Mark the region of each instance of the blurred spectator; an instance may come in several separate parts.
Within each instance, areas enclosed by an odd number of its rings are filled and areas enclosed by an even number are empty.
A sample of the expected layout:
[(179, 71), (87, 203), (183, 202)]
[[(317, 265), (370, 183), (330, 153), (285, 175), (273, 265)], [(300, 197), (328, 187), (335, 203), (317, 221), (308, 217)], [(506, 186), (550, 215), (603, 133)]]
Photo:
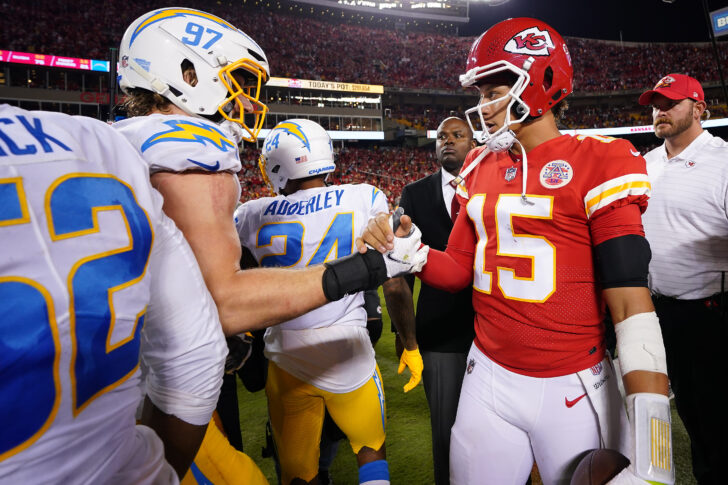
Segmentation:
[[(274, 76), (318, 80), (331, 80), (420, 89), (461, 90), (457, 77), (465, 68), (458, 60), (465, 57), (474, 38), (432, 33), (377, 28), (373, 26), (347, 24), (332, 19), (324, 21), (279, 10), (262, 10), (248, 5), (231, 8), (232, 4), (201, 0), (188, 0), (186, 6), (211, 12), (226, 18), (257, 40), (265, 50), (277, 53), (271, 61), (271, 72)], [(51, 0), (36, 0), (32, 2), (8, 2), (2, 2), (4, 24), (0, 32), (0, 45), (3, 49), (97, 59), (108, 59), (109, 48), (117, 46), (123, 31), (119, 27), (158, 5), (152, 0), (125, 2), (82, 0), (70, 3)], [(705, 61), (713, 57), (709, 43), (638, 44), (575, 38), (566, 38), (575, 63), (575, 92), (609, 92), (641, 88), (653, 83), (649, 76), (655, 72), (682, 72), (695, 76), (705, 83), (717, 82), (719, 76), (714, 63)], [(434, 123), (450, 113), (426, 115), (421, 119), (407, 118), (415, 125), (435, 129)], [(721, 43), (719, 48), (723, 63), (728, 59), (728, 46)], [(432, 69), (432, 59), (438, 59), (437, 69)], [(368, 39), (360, 43), (355, 39)]]
[[(355, 183), (368, 183), (379, 187), (386, 195), (390, 203), (395, 204), (393, 194), (399, 195), (404, 185), (436, 171), (438, 168), (432, 148), (377, 147), (369, 148), (356, 148), (346, 147), (338, 152), (336, 171), (329, 176), (329, 182), (336, 184)], [(257, 164), (258, 150), (253, 147), (247, 147), (241, 154), (242, 169), (239, 173), (242, 191), (240, 202), (271, 195), (260, 174)]]

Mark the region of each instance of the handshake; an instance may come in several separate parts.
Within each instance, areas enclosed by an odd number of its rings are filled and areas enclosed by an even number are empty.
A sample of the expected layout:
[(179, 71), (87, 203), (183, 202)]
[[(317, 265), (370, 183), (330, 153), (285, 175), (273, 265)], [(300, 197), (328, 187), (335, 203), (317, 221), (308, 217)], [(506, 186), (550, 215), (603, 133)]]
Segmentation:
[(323, 274), (322, 283), (324, 294), (329, 301), (335, 301), (348, 294), (370, 289), (375, 289), (389, 278), (408, 273), (414, 273), (420, 271), (426, 263), (429, 247), (421, 243), (421, 233), (408, 216), (404, 215), (402, 209), (398, 208), (392, 216), (382, 213), (371, 219), (363, 233), (356, 241), (357, 253), (325, 264), (326, 268)]
[(383, 254), (384, 262), (386, 266), (387, 277), (391, 278), (402, 274), (419, 272), (426, 263), (429, 247), (421, 243), (421, 232), (408, 216), (404, 216), (404, 210), (400, 207), (391, 215), (381, 214), (370, 220), (363, 234), (356, 240), (357, 250), (361, 253), (366, 253), (370, 248), (375, 249)]

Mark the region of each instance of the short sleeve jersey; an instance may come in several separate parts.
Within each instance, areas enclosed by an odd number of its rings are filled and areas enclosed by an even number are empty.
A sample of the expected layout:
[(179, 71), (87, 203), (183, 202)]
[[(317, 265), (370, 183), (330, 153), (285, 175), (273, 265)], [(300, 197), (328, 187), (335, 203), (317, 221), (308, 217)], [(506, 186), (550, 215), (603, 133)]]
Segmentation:
[(147, 168), (127, 141), (105, 124), (89, 118), (52, 113), (28, 112), (4, 105), (0, 107), (0, 263), (0, 325), (2, 331), (0, 428), (0, 481), (27, 483), (43, 480), (52, 483), (106, 483), (140, 445), (134, 434), (135, 411), (141, 397), (139, 359), (145, 313), (150, 296), (149, 259), (157, 225), (163, 216), (161, 197), (150, 187)]
[(237, 147), (232, 136), (222, 127), (204, 119), (181, 115), (170, 115), (154, 114), (147, 116), (133, 117), (116, 123), (112, 126), (120, 132), (135, 146), (149, 166), (150, 173), (161, 171), (181, 172), (192, 170), (215, 172), (227, 171), (237, 173), (241, 168)]
[[(610, 209), (627, 204), (638, 204), (641, 212), (645, 210), (650, 189), (643, 158), (628, 141), (613, 138), (563, 135), (540, 145), (527, 154), (528, 167), (526, 197), (522, 198), (523, 164), (509, 152), (488, 154), (457, 189), (457, 197), (467, 210), (467, 218), (460, 217), (459, 222), (468, 225), (458, 231), (457, 223), (448, 244), (447, 252), (473, 262), (473, 302), (475, 310), (476, 345), (494, 361), (515, 372), (538, 377), (549, 377), (572, 373), (598, 363), (604, 356), (603, 323), (604, 307), (595, 277), (591, 224)], [(466, 159), (463, 171), (483, 149), (472, 150)]]
[[(262, 267), (288, 267), (301, 268), (334, 260), (351, 254), (354, 250), (354, 240), (363, 230), (370, 218), (381, 212), (389, 212), (385, 195), (375, 187), (367, 184), (339, 185), (301, 190), (289, 196), (268, 197), (249, 201), (239, 207), (236, 212), (236, 224), (242, 246), (247, 247)], [(367, 317), (363, 305), (363, 293), (356, 293), (326, 305), (280, 325), (281, 329), (297, 329), (327, 327), (335, 324), (365, 326)]]

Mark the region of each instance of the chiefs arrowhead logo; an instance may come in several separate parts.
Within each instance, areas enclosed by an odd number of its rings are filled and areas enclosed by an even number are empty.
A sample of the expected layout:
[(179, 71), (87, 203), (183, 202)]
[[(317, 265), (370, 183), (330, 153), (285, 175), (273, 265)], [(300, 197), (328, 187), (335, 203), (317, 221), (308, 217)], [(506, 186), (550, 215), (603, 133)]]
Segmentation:
[(659, 81), (658, 82), (653, 89), (666, 88), (671, 86), (675, 81), (675, 79), (668, 75), (664, 77)]
[(505, 51), (518, 54), (523, 54), (535, 56), (549, 56), (555, 47), (548, 30), (541, 30), (536, 27), (531, 27), (520, 32), (512, 37), (504, 46)]

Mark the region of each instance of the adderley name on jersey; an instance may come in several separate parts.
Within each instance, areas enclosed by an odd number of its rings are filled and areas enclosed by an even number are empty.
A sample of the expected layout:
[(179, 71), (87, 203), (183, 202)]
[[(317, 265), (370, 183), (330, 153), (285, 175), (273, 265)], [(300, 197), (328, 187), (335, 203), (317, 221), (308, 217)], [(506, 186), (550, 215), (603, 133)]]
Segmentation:
[(341, 205), (341, 200), (344, 193), (344, 189), (334, 189), (336, 190), (320, 193), (306, 200), (297, 201), (292, 203), (286, 199), (276, 199), (269, 204), (264, 211), (263, 216), (272, 215), (304, 215)]

